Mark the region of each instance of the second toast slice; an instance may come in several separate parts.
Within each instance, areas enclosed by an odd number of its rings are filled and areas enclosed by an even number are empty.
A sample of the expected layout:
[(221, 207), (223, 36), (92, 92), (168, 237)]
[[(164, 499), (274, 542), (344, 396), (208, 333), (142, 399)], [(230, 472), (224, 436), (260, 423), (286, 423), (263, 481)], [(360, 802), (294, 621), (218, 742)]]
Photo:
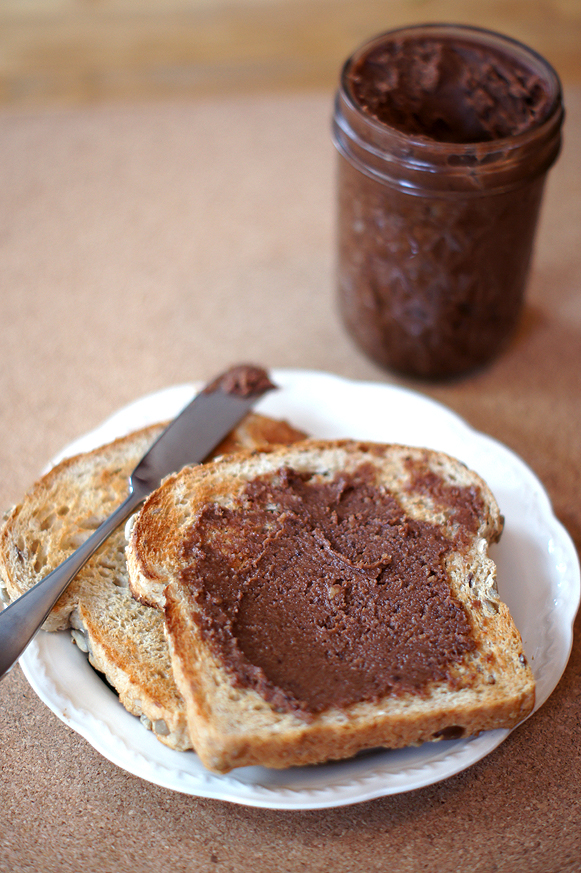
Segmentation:
[[(70, 629), (75, 642), (88, 656), (90, 663), (105, 676), (126, 709), (141, 720), (163, 744), (180, 751), (192, 748), (182, 698), (175, 684), (164, 629), (163, 616), (156, 610), (137, 603), (129, 591), (125, 555), (125, 536), (123, 528), (118, 528), (80, 571), (48, 616), (43, 629), (51, 631)], [(136, 431), (93, 450), (62, 461), (41, 478), (6, 516), (0, 531), (0, 584), (8, 601), (15, 599), (68, 557), (116, 507), (126, 495), (128, 476), (165, 425), (159, 424)], [(250, 412), (217, 448), (215, 455), (297, 440), (305, 435), (282, 421)]]

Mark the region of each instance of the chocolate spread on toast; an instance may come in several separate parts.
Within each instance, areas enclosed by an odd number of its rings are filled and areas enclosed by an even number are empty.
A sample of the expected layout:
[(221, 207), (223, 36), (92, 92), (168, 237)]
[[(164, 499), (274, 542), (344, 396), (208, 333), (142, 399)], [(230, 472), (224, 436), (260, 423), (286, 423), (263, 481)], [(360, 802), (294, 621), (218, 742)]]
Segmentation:
[(209, 503), (196, 517), (184, 546), (186, 562), (182, 577), (197, 605), (196, 618), (203, 638), (239, 686), (253, 688), (276, 708), (309, 718), (309, 714), (406, 691), (421, 691), (430, 680), (450, 680), (449, 667), (474, 648), (468, 616), (449, 588), (444, 562), (451, 550), (464, 548), (462, 535), (453, 531), (476, 532), (481, 504), (477, 489), (450, 486), (426, 469), (413, 470), (411, 489), (428, 491), (436, 506), (447, 509), (452, 522), (447, 527), (409, 517), (394, 494), (378, 484), (375, 467), (365, 462), (353, 473), (339, 473), (328, 479), (285, 468), (249, 481), (234, 508)]

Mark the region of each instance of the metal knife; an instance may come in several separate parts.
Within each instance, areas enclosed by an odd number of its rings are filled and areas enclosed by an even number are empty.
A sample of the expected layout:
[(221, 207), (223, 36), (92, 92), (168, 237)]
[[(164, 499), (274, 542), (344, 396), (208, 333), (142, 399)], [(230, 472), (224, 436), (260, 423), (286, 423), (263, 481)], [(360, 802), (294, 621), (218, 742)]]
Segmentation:
[(265, 393), (275, 387), (263, 369), (247, 365), (241, 365), (232, 368), (211, 381), (166, 428), (143, 457), (129, 478), (129, 494), (123, 502), (70, 557), (0, 613), (0, 680), (18, 659), (40, 628), (53, 606), (72, 580), (97, 549), (139, 506), (161, 483), (162, 479), (188, 464), (201, 463)]

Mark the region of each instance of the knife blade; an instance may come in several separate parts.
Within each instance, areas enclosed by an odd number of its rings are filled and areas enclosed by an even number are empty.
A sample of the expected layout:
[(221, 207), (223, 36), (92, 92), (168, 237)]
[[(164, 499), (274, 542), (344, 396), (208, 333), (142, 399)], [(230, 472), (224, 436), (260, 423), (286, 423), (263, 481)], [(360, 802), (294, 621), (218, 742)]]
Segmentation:
[(129, 478), (128, 496), (120, 505), (69, 558), (3, 610), (0, 614), (0, 679), (5, 675), (24, 651), (42, 625), (53, 606), (83, 566), (108, 537), (119, 527), (160, 484), (165, 477), (189, 464), (201, 463), (222, 440), (244, 417), (264, 394), (276, 387), (262, 368), (249, 365), (239, 365), (226, 371), (206, 385), (173, 421), (165, 429), (142, 458)]

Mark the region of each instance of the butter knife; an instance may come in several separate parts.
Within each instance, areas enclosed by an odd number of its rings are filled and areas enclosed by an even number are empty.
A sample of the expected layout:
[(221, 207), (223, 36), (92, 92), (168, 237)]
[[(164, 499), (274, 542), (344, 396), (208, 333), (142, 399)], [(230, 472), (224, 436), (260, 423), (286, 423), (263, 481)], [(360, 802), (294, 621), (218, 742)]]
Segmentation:
[(70, 557), (7, 607), (0, 614), (0, 680), (19, 658), (42, 625), (52, 608), (75, 576), (98, 548), (139, 506), (161, 483), (163, 478), (189, 464), (201, 463), (220, 442), (241, 420), (264, 394), (275, 387), (264, 369), (247, 365), (239, 365), (223, 373), (203, 388), (190, 403), (168, 426), (145, 454), (129, 478), (128, 496), (119, 506)]

